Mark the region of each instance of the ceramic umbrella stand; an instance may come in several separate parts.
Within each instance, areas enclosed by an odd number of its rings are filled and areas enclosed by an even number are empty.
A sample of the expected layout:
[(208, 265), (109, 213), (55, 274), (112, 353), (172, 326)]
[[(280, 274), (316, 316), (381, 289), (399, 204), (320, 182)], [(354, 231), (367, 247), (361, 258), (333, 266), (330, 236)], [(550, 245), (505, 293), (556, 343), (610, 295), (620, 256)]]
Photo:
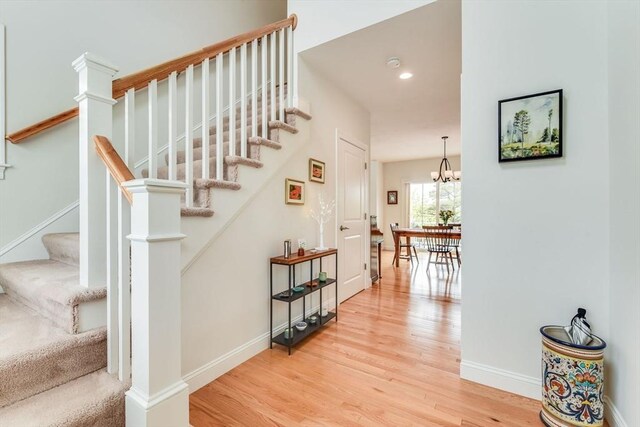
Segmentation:
[(594, 335), (591, 343), (585, 346), (573, 344), (562, 326), (545, 326), (540, 329), (542, 336), (542, 409), (540, 413), (540, 417), (544, 424), (551, 427), (586, 426), (603, 426), (604, 420), (604, 407), (603, 403), (604, 383), (604, 360), (603, 356), (606, 343)]

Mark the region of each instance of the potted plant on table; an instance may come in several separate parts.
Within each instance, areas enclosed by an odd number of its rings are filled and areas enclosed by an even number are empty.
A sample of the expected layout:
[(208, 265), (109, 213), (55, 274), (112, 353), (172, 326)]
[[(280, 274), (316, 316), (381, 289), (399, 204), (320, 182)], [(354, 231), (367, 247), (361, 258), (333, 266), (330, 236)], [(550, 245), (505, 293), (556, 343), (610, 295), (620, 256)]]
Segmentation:
[(444, 226), (448, 225), (449, 220), (454, 216), (454, 212), (451, 210), (442, 210), (439, 212), (439, 216)]

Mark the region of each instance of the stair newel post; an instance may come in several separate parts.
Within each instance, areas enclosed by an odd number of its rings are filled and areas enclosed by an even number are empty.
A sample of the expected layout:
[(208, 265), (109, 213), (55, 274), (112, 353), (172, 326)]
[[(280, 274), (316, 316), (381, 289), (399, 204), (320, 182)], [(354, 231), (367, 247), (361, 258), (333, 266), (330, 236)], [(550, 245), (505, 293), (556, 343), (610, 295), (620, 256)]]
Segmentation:
[(112, 79), (118, 69), (105, 60), (90, 53), (85, 53), (72, 63), (79, 77), (79, 93), (75, 98), (79, 105), (79, 204), (80, 260), (79, 273), (80, 285), (87, 287), (101, 287), (106, 285), (107, 276), (105, 260), (107, 255), (106, 250), (106, 191), (104, 165), (94, 149), (93, 136), (100, 135), (112, 139), (112, 107), (116, 102), (112, 97)]
[(132, 266), (131, 302), (132, 310), (132, 387), (126, 394), (126, 424), (133, 426), (165, 426), (188, 427), (188, 387), (181, 377), (181, 240), (185, 237), (180, 232), (180, 197), (188, 186), (183, 182), (151, 179), (127, 181), (123, 186), (133, 194), (131, 226)]

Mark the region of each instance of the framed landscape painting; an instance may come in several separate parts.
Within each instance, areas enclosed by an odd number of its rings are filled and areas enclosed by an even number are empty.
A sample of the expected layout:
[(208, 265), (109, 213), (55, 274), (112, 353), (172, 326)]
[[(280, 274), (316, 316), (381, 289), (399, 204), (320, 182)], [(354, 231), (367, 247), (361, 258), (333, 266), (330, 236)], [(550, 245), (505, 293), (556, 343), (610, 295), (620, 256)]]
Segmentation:
[(305, 182), (287, 178), (286, 177), (285, 184), (285, 202), (288, 204), (304, 205), (305, 199)]
[(499, 161), (503, 162), (562, 157), (562, 102), (563, 98), (562, 89), (508, 99), (499, 101), (499, 108), (498, 112), (499, 120)]

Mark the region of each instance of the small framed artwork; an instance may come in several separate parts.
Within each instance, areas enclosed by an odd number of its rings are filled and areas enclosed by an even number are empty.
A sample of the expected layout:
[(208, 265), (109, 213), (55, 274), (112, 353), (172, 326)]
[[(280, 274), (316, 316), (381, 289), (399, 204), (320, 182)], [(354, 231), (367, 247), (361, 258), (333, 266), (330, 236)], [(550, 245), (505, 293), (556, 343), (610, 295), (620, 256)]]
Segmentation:
[(562, 111), (563, 91), (561, 89), (547, 92), (507, 99), (499, 101), (498, 116), (499, 142), (498, 146), (499, 162), (506, 162), (558, 157), (562, 157)]
[(309, 181), (321, 183), (325, 184), (325, 163), (315, 159), (309, 158)]
[(305, 199), (305, 182), (287, 178), (285, 180), (285, 201), (287, 204), (304, 205)]
[(398, 191), (388, 191), (387, 194), (387, 203), (390, 205), (394, 205), (398, 203)]

